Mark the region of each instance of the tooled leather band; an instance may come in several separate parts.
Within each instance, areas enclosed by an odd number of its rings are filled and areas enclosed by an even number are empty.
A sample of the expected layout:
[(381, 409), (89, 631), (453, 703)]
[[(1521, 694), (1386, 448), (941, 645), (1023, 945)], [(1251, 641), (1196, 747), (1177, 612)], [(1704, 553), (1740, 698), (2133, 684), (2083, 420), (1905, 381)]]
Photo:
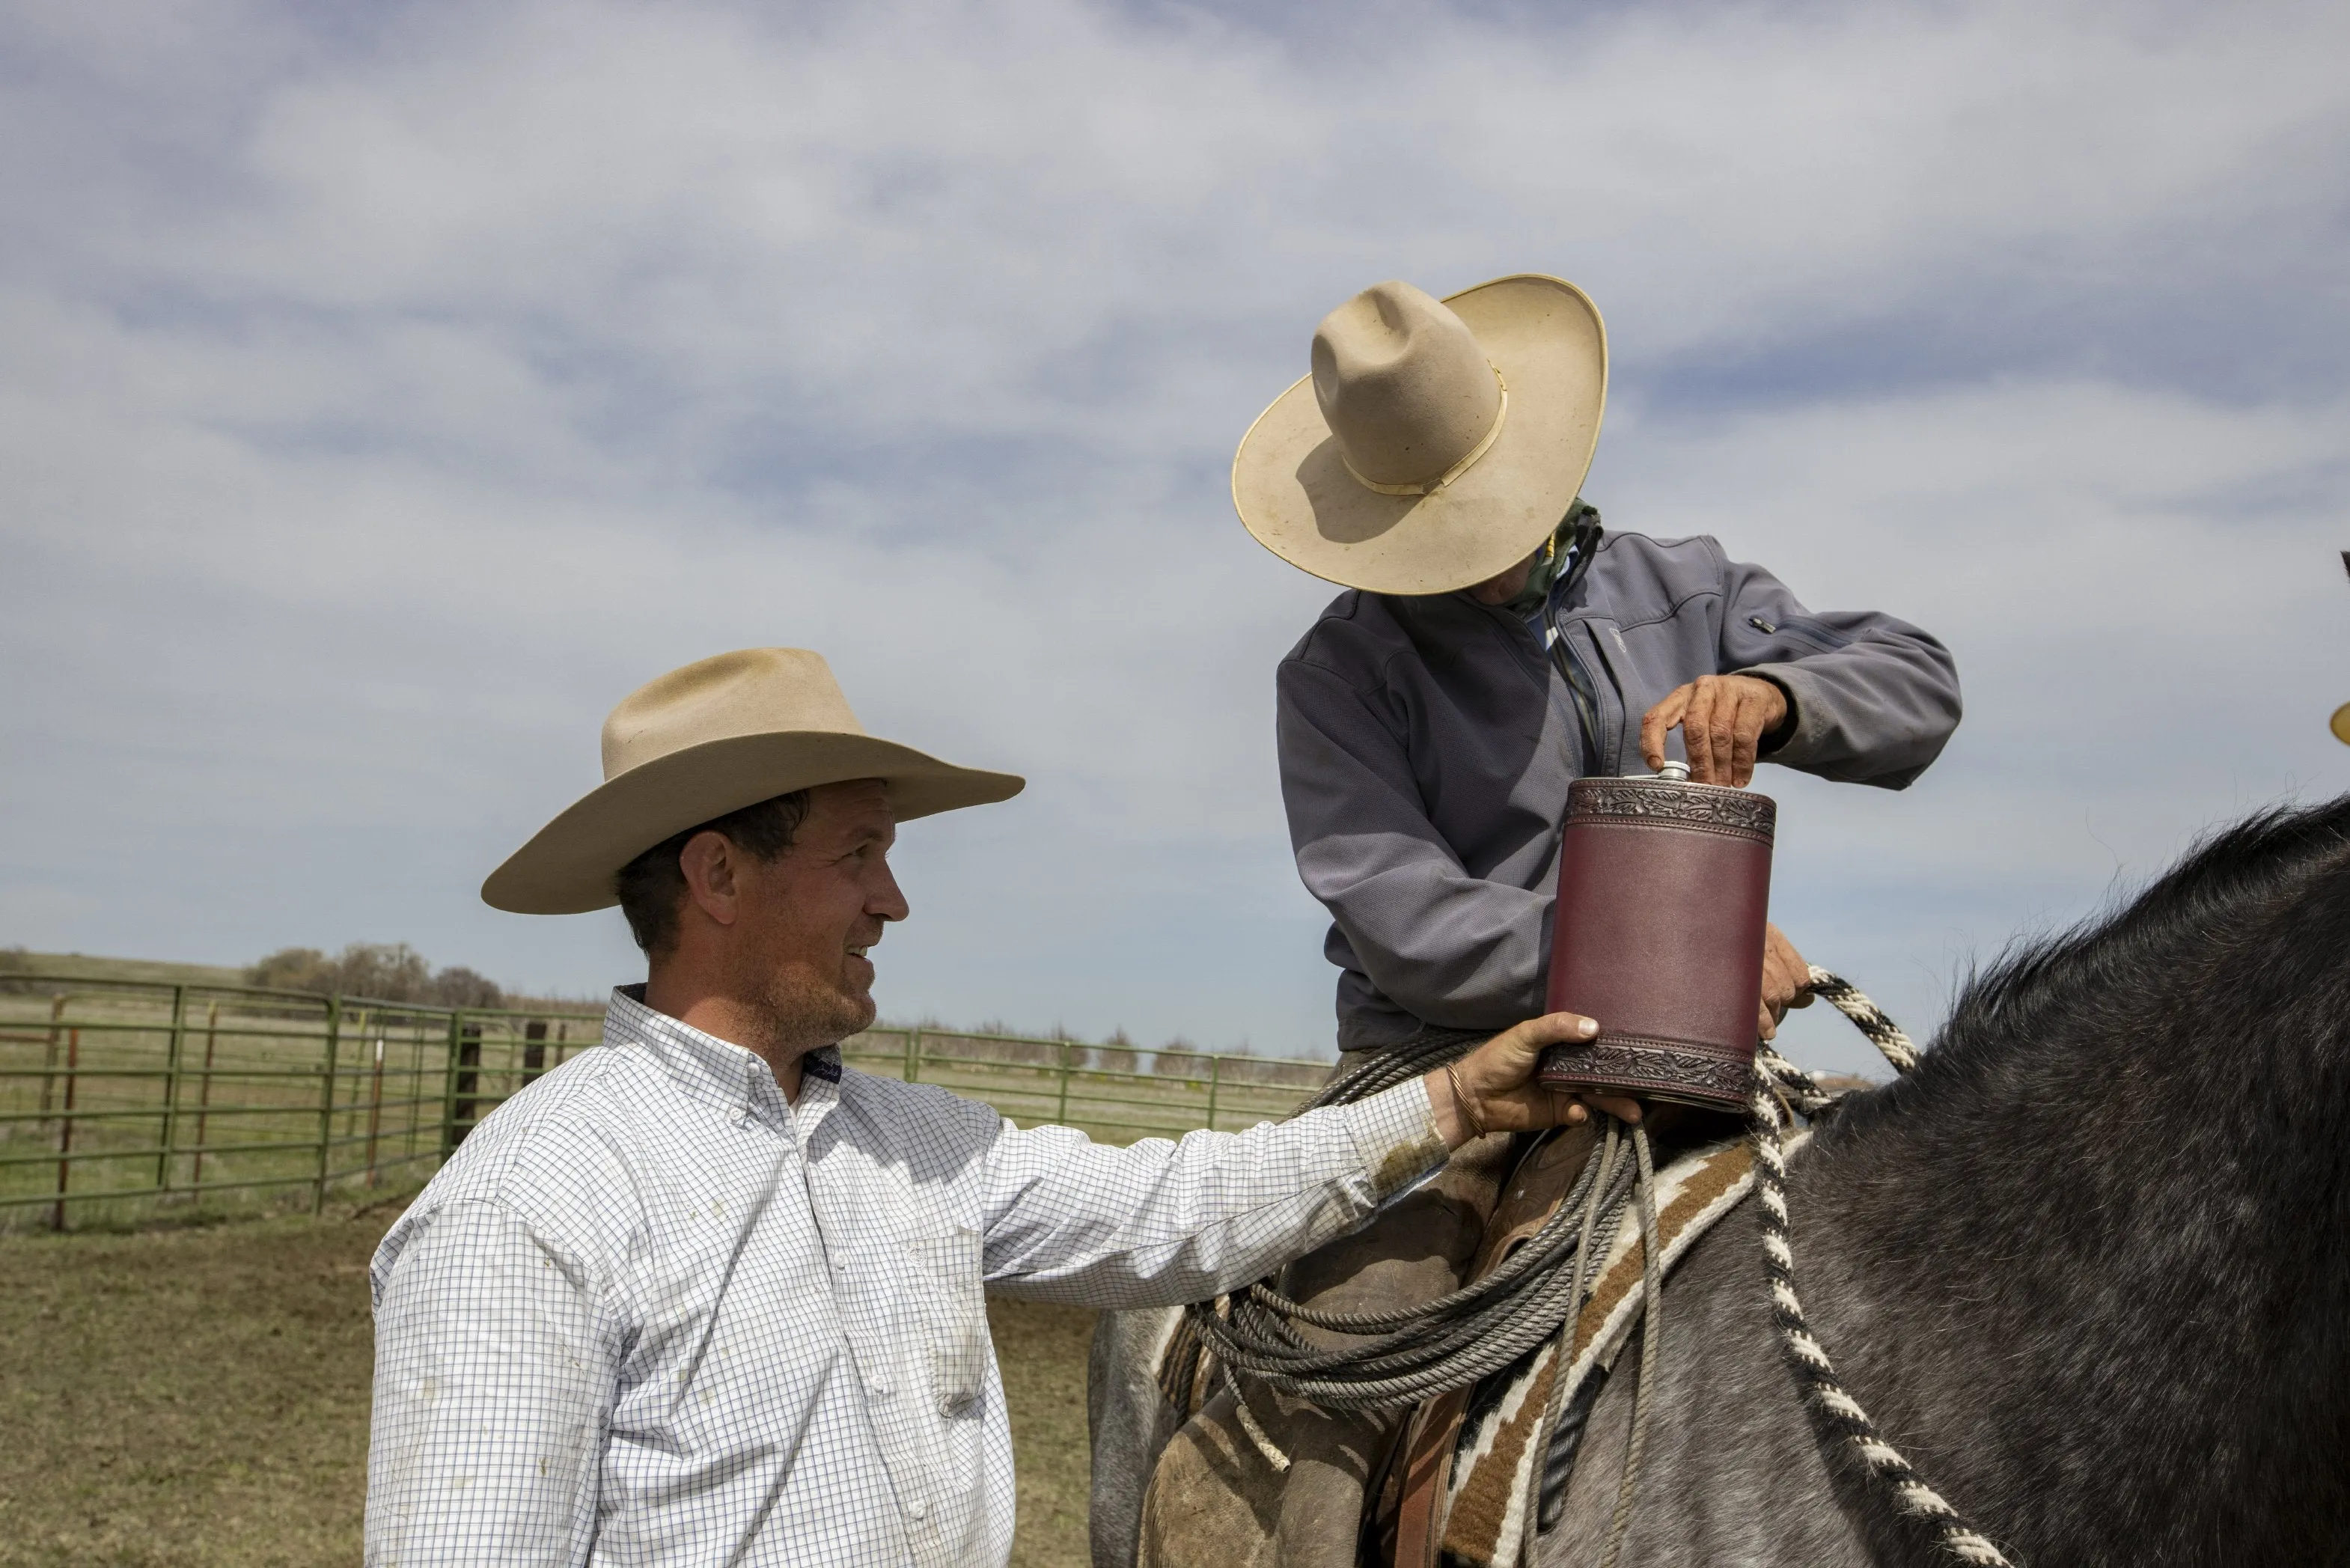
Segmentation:
[(1633, 825), (1651, 825), (1722, 833), (1770, 843), (1775, 829), (1776, 803), (1768, 797), (1725, 787), (1638, 780), (1586, 779), (1569, 785), (1569, 819), (1574, 822), (1598, 821)]
[(1743, 1107), (1752, 1093), (1753, 1073), (1751, 1053), (1737, 1056), (1693, 1043), (1633, 1036), (1604, 1034), (1597, 1042), (1553, 1047), (1544, 1053), (1536, 1078), (1545, 1088), (1594, 1088), (1695, 1098), (1731, 1108)]

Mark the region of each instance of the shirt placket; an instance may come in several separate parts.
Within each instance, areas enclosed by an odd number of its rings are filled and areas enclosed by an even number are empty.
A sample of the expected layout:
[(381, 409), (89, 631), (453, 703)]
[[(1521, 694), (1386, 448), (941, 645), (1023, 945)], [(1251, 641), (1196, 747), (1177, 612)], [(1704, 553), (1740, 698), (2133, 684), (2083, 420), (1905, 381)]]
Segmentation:
[[(799, 1149), (815, 1220), (842, 1323), (847, 1326), (868, 1413), (899, 1503), (910, 1556), (920, 1564), (945, 1563), (941, 1508), (923, 1458), (931, 1440), (931, 1419), (904, 1329), (903, 1304), (895, 1298), (901, 1282), (891, 1266), (899, 1241), (887, 1224), (872, 1222), (902, 1203), (902, 1196), (857, 1190), (847, 1157), (822, 1161), (809, 1155), (826, 1121), (839, 1110), (839, 1086), (832, 1081), (808, 1075), (785, 1121)], [(886, 1334), (870, 1326), (887, 1323)]]

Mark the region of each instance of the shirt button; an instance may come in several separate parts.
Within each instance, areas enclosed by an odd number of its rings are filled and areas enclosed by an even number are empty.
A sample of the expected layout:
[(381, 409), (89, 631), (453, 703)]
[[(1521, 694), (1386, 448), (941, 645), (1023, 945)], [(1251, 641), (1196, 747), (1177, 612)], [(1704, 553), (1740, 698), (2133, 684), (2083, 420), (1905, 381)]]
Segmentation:
[(918, 1521), (927, 1518), (928, 1507), (926, 1500), (917, 1498), (909, 1504), (908, 1511), (910, 1516)]

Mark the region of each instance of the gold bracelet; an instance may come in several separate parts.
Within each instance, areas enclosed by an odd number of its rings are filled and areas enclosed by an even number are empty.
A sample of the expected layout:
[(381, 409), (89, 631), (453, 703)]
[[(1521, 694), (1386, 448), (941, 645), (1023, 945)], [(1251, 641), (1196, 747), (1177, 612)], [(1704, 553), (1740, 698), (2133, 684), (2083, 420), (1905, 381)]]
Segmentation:
[(1468, 1126), (1473, 1137), (1481, 1138), (1487, 1136), (1487, 1129), (1463, 1091), (1457, 1075), (1455, 1064), (1448, 1062), (1444, 1066), (1443, 1071), (1454, 1098), (1456, 1110)]

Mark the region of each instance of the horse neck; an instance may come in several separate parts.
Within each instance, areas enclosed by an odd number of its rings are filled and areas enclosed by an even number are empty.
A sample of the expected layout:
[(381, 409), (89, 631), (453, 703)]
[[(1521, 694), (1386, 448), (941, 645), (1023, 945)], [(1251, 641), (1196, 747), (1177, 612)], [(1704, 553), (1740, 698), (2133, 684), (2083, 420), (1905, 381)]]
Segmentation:
[(1804, 1298), (1851, 1387), (1934, 1484), (2024, 1562), (2331, 1559), (2350, 1526), (2350, 878), (2336, 877), (2331, 895), (2205, 929), (2133, 930), (2126, 917), (2059, 964), (2032, 960), (1976, 988), (1914, 1077), (1861, 1097), (1825, 1124), (1795, 1174), (1793, 1194)]

